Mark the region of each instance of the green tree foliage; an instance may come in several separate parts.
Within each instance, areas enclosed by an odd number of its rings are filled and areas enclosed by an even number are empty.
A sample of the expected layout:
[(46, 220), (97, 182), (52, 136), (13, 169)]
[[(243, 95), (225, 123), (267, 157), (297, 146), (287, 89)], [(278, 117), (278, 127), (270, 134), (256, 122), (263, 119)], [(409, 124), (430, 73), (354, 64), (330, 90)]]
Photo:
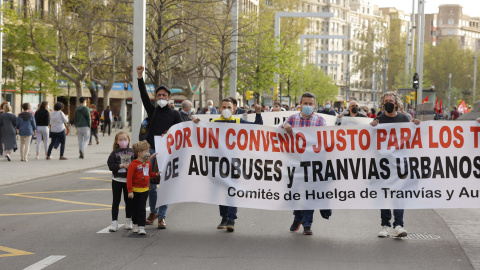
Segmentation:
[(301, 85), (303, 92), (310, 92), (315, 94), (317, 102), (321, 103), (326, 100), (332, 99), (336, 96), (337, 92), (337, 87), (334, 83), (333, 79), (325, 75), (323, 71), (315, 66), (314, 64), (308, 64), (303, 67), (301, 72), (302, 78)]
[(432, 85), (434, 85), (438, 97), (443, 99), (443, 104), (448, 106), (446, 102), (448, 96), (449, 74), (452, 73), (451, 85), (452, 83), (452, 93), (451, 98), (453, 107), (455, 96), (459, 99), (465, 99), (467, 103), (472, 103), (472, 97), (474, 72), (474, 52), (467, 50), (463, 50), (459, 45), (458, 39), (444, 39), (436, 46), (426, 45), (424, 52), (424, 78), (428, 80), (432, 84), (423, 86), (428, 89)]

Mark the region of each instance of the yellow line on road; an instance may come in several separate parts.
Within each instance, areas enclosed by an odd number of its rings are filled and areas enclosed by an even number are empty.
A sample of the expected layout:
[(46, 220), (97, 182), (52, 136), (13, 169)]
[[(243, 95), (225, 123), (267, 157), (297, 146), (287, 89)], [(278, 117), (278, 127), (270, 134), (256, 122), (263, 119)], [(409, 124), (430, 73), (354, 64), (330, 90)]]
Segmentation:
[(109, 179), (104, 179), (92, 177), (83, 177), (79, 179), (91, 180), (102, 181), (110, 182), (113, 180)]
[(20, 194), (8, 194), (8, 195), (21, 197), (37, 199), (49, 200), (54, 201), (67, 203), (83, 205), (88, 205), (104, 207), (108, 207), (110, 205), (91, 203), (86, 203), (82, 202), (65, 200), (61, 199), (49, 198), (33, 196), (26, 195)]
[(0, 246), (0, 251), (8, 252), (8, 254), (0, 254), (0, 257), (20, 256), (23, 255), (30, 255), (35, 254), (29, 252), (15, 249), (2, 246)]
[(57, 193), (67, 193), (78, 192), (95, 191), (109, 191), (112, 189), (89, 189), (85, 190), (74, 190), (56, 191), (36, 192), (15, 193), (11, 194), (3, 194), (6, 195), (12, 195), (12, 196), (30, 194), (40, 194)]
[[(15, 216), (32, 215), (36, 215), (51, 214), (64, 213), (79, 212), (96, 211), (111, 210), (111, 207), (108, 208), (94, 209), (72, 210), (63, 211), (47, 212), (29, 213), (25, 213), (7, 214), (0, 214), (0, 216)], [(120, 207), (120, 209), (123, 209), (125, 207)]]

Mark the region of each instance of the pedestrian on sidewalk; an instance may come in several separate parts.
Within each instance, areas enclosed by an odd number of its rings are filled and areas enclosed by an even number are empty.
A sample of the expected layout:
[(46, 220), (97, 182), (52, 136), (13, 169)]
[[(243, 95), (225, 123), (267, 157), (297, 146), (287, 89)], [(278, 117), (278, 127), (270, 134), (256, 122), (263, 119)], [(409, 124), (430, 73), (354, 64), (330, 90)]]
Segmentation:
[(85, 153), (85, 149), (87, 148), (88, 142), (90, 138), (90, 134), (91, 118), (89, 109), (86, 107), (87, 103), (87, 99), (84, 97), (80, 97), (79, 102), (81, 103), (75, 108), (74, 119), (74, 124), (77, 130), (78, 141), (79, 145), (79, 158), (83, 160)]
[(51, 140), (48, 150), (47, 156), (46, 160), (50, 160), (52, 151), (55, 145), (60, 144), (60, 160), (65, 160), (69, 159), (64, 156), (66, 140), (65, 126), (68, 122), (68, 119), (62, 111), (64, 104), (60, 102), (54, 103), (54, 111), (50, 114), (51, 120), (51, 128), (50, 132)]
[(111, 131), (111, 124), (113, 120), (112, 115), (112, 113), (109, 106), (108, 105), (104, 111), (103, 111), (101, 116), (105, 117), (104, 118), (103, 131), (103, 136), (105, 136), (105, 133), (107, 129), (107, 125), (108, 127), (108, 134), (110, 137)]
[[(255, 122), (249, 122), (240, 117), (234, 117), (233, 114), (235, 108), (231, 99), (232, 98), (224, 98), (221, 103), (220, 111), (221, 117), (211, 120), (211, 122), (236, 123), (245, 124), (254, 124), (263, 125), (263, 120), (261, 114), (262, 107), (258, 105), (255, 106), (256, 114)], [(225, 229), (229, 232), (234, 232), (235, 228), (235, 221), (237, 218), (237, 214), (238, 208), (231, 206), (219, 205), (219, 209), (220, 215), (222, 219), (220, 223), (217, 227), (217, 229)], [(199, 121), (195, 121), (196, 123)]]
[[(398, 111), (401, 105), (401, 97), (397, 93), (393, 92), (386, 92), (381, 98), (380, 96), (379, 105), (386, 111), (378, 116), (372, 121), (371, 125), (375, 127), (379, 124), (393, 123), (410, 122), (408, 117), (404, 114)], [(407, 232), (404, 228), (404, 223), (403, 219), (404, 213), (404, 209), (393, 209), (394, 221), (393, 225), (394, 229), (393, 237), (407, 237)], [(390, 209), (381, 209), (381, 224), (382, 228), (380, 232), (378, 233), (378, 237), (388, 237), (390, 234), (390, 229), (391, 225), (390, 221), (392, 217), (392, 213)], [(420, 125), (420, 120), (414, 119), (410, 121), (415, 123), (415, 125)]]
[(29, 103), (23, 103), (22, 106), (23, 112), (19, 114), (16, 120), (16, 126), (19, 131), (20, 139), (20, 147), (21, 161), (28, 161), (27, 157), (29, 153), (30, 148), (30, 144), (32, 137), (36, 135), (36, 128), (37, 130), (35, 119), (32, 113), (28, 111), (32, 108)]
[[(3, 156), (4, 152), (4, 149), (2, 141), (2, 136), (1, 127), (0, 129), (0, 156)], [(4, 114), (4, 106), (9, 103), (5, 101), (0, 104), (0, 116), (3, 112)]]
[(37, 132), (36, 141), (37, 139), (36, 148), (36, 159), (39, 159), (40, 146), (43, 140), (45, 152), (45, 157), (49, 156), (48, 155), (49, 128), (50, 122), (50, 114), (48, 110), (49, 106), (47, 101), (43, 101), (40, 105), (34, 116), (37, 126)]
[(108, 158), (107, 163), (109, 168), (112, 173), (112, 193), (113, 197), (111, 215), (112, 219), (112, 223), (108, 231), (115, 232), (118, 228), (118, 215), (122, 192), (125, 204), (126, 220), (125, 229), (129, 230), (133, 228), (132, 226), (131, 201), (128, 197), (127, 182), (127, 170), (131, 162), (134, 158), (134, 152), (129, 146), (130, 138), (127, 132), (121, 131), (115, 135), (115, 138), (112, 152)]
[(99, 117), (100, 119), (99, 113), (100, 112), (96, 111), (96, 106), (95, 104), (91, 104), (90, 107), (91, 125), (90, 130), (91, 134), (88, 145), (92, 145), (92, 137), (95, 136), (97, 146), (99, 143), (98, 135)]
[[(146, 139), (150, 146), (154, 147), (154, 136), (161, 136), (166, 133), (171, 126), (182, 122), (181, 113), (168, 106), (168, 101), (171, 97), (171, 93), (167, 86), (160, 85), (155, 91), (155, 99), (158, 106), (154, 106), (151, 102), (143, 79), (144, 66), (137, 66), (138, 85), (143, 104), (148, 116), (147, 132)], [(149, 215), (146, 222), (147, 225), (153, 224), (156, 218), (158, 218), (158, 229), (166, 229), (166, 214), (168, 205), (163, 205), (156, 209), (157, 193), (157, 181), (153, 178), (150, 184), (149, 195), (150, 214)], [(151, 147), (150, 152), (152, 154), (157, 152)]]
[(132, 199), (132, 212), (133, 232), (138, 232), (139, 235), (145, 235), (146, 213), (146, 202), (149, 195), (149, 187), (150, 177), (158, 176), (161, 174), (150, 171), (152, 167), (149, 160), (150, 154), (150, 145), (146, 140), (135, 143), (133, 146), (133, 151), (137, 158), (131, 162), (127, 170), (127, 180), (128, 198)]
[(5, 149), (5, 159), (11, 162), (11, 155), (13, 151), (17, 149), (16, 136), (16, 116), (12, 112), (12, 108), (8, 103), (2, 106), (4, 111), (0, 116), (0, 133), (2, 133), (0, 147), (2, 144)]
[[(300, 112), (291, 116), (279, 127), (284, 129), (288, 134), (293, 134), (293, 130), (292, 127), (301, 127), (322, 126), (326, 126), (327, 124), (326, 120), (320, 115), (315, 113), (315, 109), (316, 99), (314, 94), (307, 92), (301, 96), (300, 103)], [(313, 222), (313, 218), (314, 210), (293, 210), (294, 220), (290, 228), (290, 231), (297, 231), (303, 223), (304, 230), (303, 235), (313, 235), (311, 228)], [(331, 210), (320, 210), (320, 213), (323, 218), (328, 219), (331, 215)]]

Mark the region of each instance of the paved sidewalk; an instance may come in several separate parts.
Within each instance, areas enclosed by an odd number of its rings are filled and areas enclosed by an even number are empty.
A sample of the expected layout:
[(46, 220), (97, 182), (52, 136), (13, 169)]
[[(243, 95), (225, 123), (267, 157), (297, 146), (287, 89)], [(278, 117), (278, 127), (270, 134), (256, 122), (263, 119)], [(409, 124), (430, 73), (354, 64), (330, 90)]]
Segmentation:
[[(112, 150), (113, 143), (116, 132), (112, 132), (111, 136), (99, 136), (100, 144), (98, 145), (94, 144), (87, 147), (84, 159), (79, 159), (78, 146), (78, 142), (75, 128), (71, 134), (67, 138), (65, 156), (69, 159), (65, 161), (59, 160), (59, 149), (53, 150), (51, 160), (46, 160), (43, 147), (40, 150), (41, 159), (35, 160), (36, 150), (36, 145), (34, 141), (31, 145), (28, 162), (21, 162), (19, 151), (13, 153), (11, 162), (4, 160), (0, 160), (0, 186), (18, 183), (46, 177), (59, 175), (71, 172), (92, 169), (105, 166), (108, 157)], [(480, 270), (480, 208), (475, 209), (436, 209), (435, 212), (443, 219), (455, 236), (464, 250), (473, 265), (474, 269)]]
[[(36, 141), (32, 142), (30, 149), (30, 154), (27, 162), (20, 161), (20, 154), (18, 150), (12, 154), (12, 161), (9, 162), (2, 157), (0, 160), (0, 186), (28, 181), (35, 179), (58, 175), (76, 171), (91, 169), (105, 166), (109, 155), (112, 151), (114, 139), (117, 130), (112, 131), (111, 136), (99, 134), (99, 138), (100, 144), (96, 144), (93, 138), (92, 144), (87, 147), (84, 160), (79, 158), (79, 153), (78, 140), (76, 134), (76, 129), (72, 128), (71, 134), (67, 136), (64, 156), (69, 160), (59, 160), (60, 148), (52, 150), (51, 160), (46, 160), (44, 149), (42, 144), (40, 150), (40, 159), (36, 161)], [(130, 129), (126, 128), (122, 130), (128, 131)], [(19, 141), (16, 143), (19, 145)]]

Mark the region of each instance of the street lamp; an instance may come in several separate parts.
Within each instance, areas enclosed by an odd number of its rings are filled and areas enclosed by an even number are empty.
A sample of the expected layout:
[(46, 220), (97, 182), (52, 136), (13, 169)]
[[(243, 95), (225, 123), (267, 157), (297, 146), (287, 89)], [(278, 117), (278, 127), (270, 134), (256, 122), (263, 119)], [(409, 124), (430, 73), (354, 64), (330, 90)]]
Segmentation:
[(452, 75), (453, 74), (449, 73), (449, 90), (448, 101), (448, 105), (450, 112), (451, 110), (450, 102), (451, 100), (451, 81)]

